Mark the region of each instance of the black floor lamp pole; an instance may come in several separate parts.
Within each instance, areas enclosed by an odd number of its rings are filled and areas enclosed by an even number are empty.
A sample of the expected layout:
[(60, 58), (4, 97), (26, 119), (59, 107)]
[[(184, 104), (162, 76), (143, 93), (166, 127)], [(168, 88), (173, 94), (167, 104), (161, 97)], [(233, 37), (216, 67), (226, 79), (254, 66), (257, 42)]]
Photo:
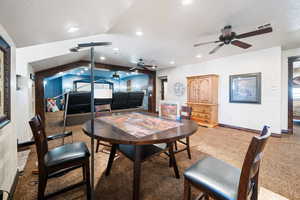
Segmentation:
[(92, 136), (91, 139), (91, 189), (92, 187), (91, 194), (92, 200), (94, 199), (94, 116), (95, 118), (94, 111), (95, 111), (94, 106), (94, 64), (95, 66), (94, 57), (94, 47), (91, 47), (90, 50), (91, 67), (90, 74), (91, 93), (91, 131)]
[(105, 46), (113, 44), (110, 42), (92, 42), (90, 43), (86, 43), (78, 44), (77, 46), (70, 49), (71, 52), (77, 52), (81, 50), (82, 48), (86, 48), (89, 47), (90, 49), (90, 74), (91, 94), (91, 140), (91, 198), (92, 200), (95, 199), (94, 194), (94, 120), (95, 116), (94, 111), (95, 113), (94, 104), (94, 72), (95, 64), (94, 51), (94, 47), (99, 46)]

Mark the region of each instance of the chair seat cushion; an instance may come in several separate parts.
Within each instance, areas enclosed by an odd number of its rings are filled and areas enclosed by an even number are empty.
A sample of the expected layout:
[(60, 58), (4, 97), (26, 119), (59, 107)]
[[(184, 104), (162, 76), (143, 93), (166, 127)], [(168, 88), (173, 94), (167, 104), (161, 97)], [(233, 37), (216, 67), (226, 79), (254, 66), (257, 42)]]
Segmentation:
[(57, 147), (47, 152), (44, 158), (45, 165), (48, 167), (51, 167), (70, 162), (82, 160), (90, 156), (89, 150), (84, 142), (75, 142), (77, 143), (67, 144)]
[(184, 173), (185, 178), (194, 184), (199, 186), (199, 187), (209, 191), (220, 199), (227, 200), (236, 200), (237, 198), (239, 182), (241, 171), (237, 168), (230, 165), (222, 161), (212, 157), (206, 157), (187, 169)]
[[(163, 143), (159, 145), (141, 145), (141, 160), (143, 161), (152, 156), (161, 152), (166, 148), (166, 144)], [(119, 151), (121, 152), (127, 157), (133, 161), (135, 160), (135, 147), (134, 145), (120, 144), (118, 146)]]

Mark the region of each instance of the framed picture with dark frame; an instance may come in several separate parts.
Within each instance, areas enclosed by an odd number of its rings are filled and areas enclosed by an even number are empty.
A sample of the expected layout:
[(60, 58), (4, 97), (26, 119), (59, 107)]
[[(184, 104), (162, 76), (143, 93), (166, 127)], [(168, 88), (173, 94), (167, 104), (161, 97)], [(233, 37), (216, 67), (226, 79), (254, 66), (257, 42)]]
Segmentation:
[(11, 59), (11, 49), (8, 43), (0, 36), (0, 128), (2, 128), (10, 122), (11, 117), (10, 98), (11, 98), (10, 93), (10, 85)]
[(246, 74), (232, 75), (230, 77), (230, 82), (229, 101), (231, 103), (246, 103), (257, 104), (261, 104), (261, 73), (248, 73), (250, 74)]

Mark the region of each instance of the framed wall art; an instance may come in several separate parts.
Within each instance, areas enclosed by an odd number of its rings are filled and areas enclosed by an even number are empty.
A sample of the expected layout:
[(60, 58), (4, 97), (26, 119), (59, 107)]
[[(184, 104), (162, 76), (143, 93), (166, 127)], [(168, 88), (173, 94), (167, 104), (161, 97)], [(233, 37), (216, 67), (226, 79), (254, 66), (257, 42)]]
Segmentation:
[(2, 128), (10, 122), (11, 115), (10, 102), (10, 84), (11, 58), (11, 49), (8, 43), (0, 36), (0, 128)]
[(229, 99), (230, 103), (245, 103), (260, 104), (261, 102), (261, 73), (248, 73), (250, 74), (246, 74), (232, 75), (230, 77), (230, 95), (229, 93), (230, 98)]

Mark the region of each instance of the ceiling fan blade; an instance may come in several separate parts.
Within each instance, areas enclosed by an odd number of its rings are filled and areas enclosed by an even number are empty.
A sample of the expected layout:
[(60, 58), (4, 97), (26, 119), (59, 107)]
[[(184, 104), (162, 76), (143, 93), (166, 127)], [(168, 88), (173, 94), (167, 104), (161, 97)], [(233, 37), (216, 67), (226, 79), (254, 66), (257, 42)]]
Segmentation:
[(250, 32), (237, 35), (236, 36), (235, 38), (240, 39), (248, 37), (250, 37), (263, 34), (272, 32), (273, 31), (272, 27), (270, 27), (266, 28), (260, 29)]
[(194, 44), (193, 46), (196, 47), (209, 44), (218, 43), (222, 41), (212, 41), (210, 42), (206, 42)]
[(211, 54), (212, 54), (219, 50), (224, 44), (225, 43), (222, 43), (220, 44), (213, 49), (213, 50), (208, 53)]
[(246, 49), (252, 46), (253, 45), (237, 40), (235, 40), (231, 42), (232, 45), (245, 49)]
[(157, 66), (155, 65), (144, 65), (144, 69), (150, 70), (148, 69), (152, 70), (156, 70), (157, 68)]
[(137, 69), (137, 67), (133, 67), (129, 69), (129, 71), (133, 71)]

